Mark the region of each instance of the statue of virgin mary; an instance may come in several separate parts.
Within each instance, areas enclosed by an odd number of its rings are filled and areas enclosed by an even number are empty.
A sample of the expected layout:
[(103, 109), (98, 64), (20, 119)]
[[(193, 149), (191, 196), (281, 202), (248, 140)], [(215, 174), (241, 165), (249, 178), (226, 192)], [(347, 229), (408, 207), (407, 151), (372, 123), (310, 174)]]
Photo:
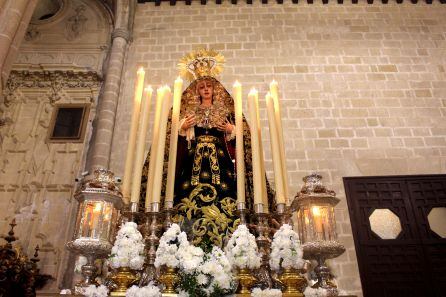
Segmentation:
[[(164, 205), (165, 187), (170, 137), (178, 137), (178, 142), (174, 197), (174, 212), (173, 221), (179, 223), (183, 231), (187, 233), (189, 238), (194, 244), (205, 248), (214, 245), (223, 246), (237, 226), (239, 222), (236, 212), (236, 178), (246, 178), (245, 186), (246, 208), (252, 210), (253, 204), (252, 163), (250, 133), (248, 125), (244, 119), (244, 150), (245, 176), (236, 177), (234, 100), (216, 77), (221, 72), (225, 57), (215, 51), (202, 49), (190, 53), (181, 59), (179, 66), (181, 75), (192, 82), (182, 93), (181, 102), (179, 131), (175, 131), (167, 135), (164, 161), (164, 173), (161, 204)], [(147, 156), (142, 175), (142, 186), (141, 197), (145, 197), (149, 157)], [(267, 186), (269, 208), (271, 212), (275, 204), (269, 186)], [(169, 118), (167, 131), (171, 131)]]

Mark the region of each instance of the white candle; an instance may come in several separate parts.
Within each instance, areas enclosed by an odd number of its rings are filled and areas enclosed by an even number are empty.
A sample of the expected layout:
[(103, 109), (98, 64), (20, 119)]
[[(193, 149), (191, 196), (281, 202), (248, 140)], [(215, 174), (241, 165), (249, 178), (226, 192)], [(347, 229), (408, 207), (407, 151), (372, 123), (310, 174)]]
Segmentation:
[(274, 79), (270, 84), (270, 90), (272, 98), (273, 98), (275, 114), (276, 129), (277, 129), (279, 143), (280, 149), (280, 153), (283, 182), (283, 188), (285, 199), (287, 206), (289, 203), (289, 192), (288, 177), (286, 165), (286, 158), (284, 146), (283, 132), (282, 121), (282, 115), (279, 101), (278, 90), (278, 84)]
[(152, 203), (158, 203), (160, 202), (163, 174), (165, 147), (166, 133), (168, 116), (170, 111), (171, 105), (171, 91), (169, 87), (165, 86), (164, 88), (160, 120), (159, 127), (159, 131), (158, 142), (156, 152), (155, 170), (154, 172), (152, 190)]
[(132, 187), (131, 194), (131, 203), (138, 203), (140, 199), (141, 177), (143, 167), (144, 163), (145, 147), (149, 122), (149, 117), (151, 102), (151, 100), (153, 89), (149, 86), (145, 88), (141, 112), (142, 116), (138, 132), (136, 154), (135, 163), (133, 169)]
[(250, 119), (251, 139), (252, 161), (253, 177), (254, 199), (254, 204), (264, 204), (263, 197), (262, 172), (262, 167), (261, 163), (263, 159), (261, 155), (260, 140), (259, 141), (260, 129), (260, 125), (258, 103), (258, 92), (253, 88), (250, 92), (248, 96), (248, 103)]
[(166, 202), (173, 201), (174, 192), (175, 176), (176, 167), (177, 147), (178, 140), (179, 120), (179, 116), (180, 110), (183, 80), (179, 77), (175, 80), (174, 89), (174, 98), (171, 123), (171, 131), (169, 152), (169, 156), (168, 171), (166, 189)]
[(243, 126), (242, 103), (242, 87), (240, 83), (236, 81), (233, 86), (234, 92), (235, 121), (236, 137), (236, 165), (237, 187), (237, 203), (245, 203), (245, 168), (244, 157), (243, 134)]
[(125, 165), (123, 181), (122, 187), (122, 191), (124, 203), (128, 204), (130, 197), (130, 189), (132, 169), (133, 162), (133, 158), (135, 151), (136, 137), (138, 126), (139, 121), (141, 104), (141, 100), (143, 92), (144, 79), (145, 73), (142, 67), (137, 71), (137, 80), (135, 88), (134, 97), (134, 101), (131, 121), (130, 132), (127, 148)]
[(269, 208), (268, 201), (268, 194), (266, 184), (266, 176), (264, 160), (264, 155), (262, 138), (261, 131), (260, 114), (260, 110), (258, 97), (257, 95), (256, 105), (256, 109), (258, 114), (257, 116), (258, 136), (259, 149), (260, 165), (261, 169), (260, 173), (261, 179), (262, 190), (263, 212), (268, 213), (269, 211), (268, 206)]
[(156, 160), (157, 151), (159, 136), (160, 124), (161, 114), (163, 103), (164, 87), (157, 88), (157, 97), (156, 102), (154, 119), (152, 131), (152, 140), (151, 144), (149, 165), (146, 192), (146, 198), (145, 205), (146, 211), (149, 211), (152, 200), (153, 202), (152, 196), (152, 192), (153, 188)]
[(270, 136), (271, 149), (273, 158), (274, 176), (275, 183), (276, 201), (278, 203), (285, 203), (285, 198), (283, 190), (283, 180), (280, 153), (279, 139), (276, 126), (274, 105), (273, 100), (269, 92), (266, 96), (266, 100), (268, 117)]

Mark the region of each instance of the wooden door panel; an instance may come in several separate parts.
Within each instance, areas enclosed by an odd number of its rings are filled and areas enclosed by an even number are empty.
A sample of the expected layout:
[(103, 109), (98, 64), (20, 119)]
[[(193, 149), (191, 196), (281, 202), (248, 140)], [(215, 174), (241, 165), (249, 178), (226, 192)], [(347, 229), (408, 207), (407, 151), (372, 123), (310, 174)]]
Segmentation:
[[(365, 297), (446, 297), (446, 245), (446, 241), (430, 229), (428, 215), (433, 207), (446, 207), (446, 175), (431, 175), (427, 176), (404, 176), (362, 177), (344, 178), (344, 181), (352, 226), (363, 290)], [(381, 239), (371, 228), (369, 218), (375, 209), (389, 209), (399, 218), (401, 225), (401, 232), (396, 239)]]

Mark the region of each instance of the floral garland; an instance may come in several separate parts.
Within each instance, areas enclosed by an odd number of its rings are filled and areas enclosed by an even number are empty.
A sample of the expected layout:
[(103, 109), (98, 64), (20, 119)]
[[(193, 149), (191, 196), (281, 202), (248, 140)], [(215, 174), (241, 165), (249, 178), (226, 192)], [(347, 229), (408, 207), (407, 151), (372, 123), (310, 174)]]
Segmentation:
[(91, 285), (87, 287), (86, 287), (84, 291), (84, 295), (87, 297), (107, 297), (109, 292), (107, 287), (103, 285), (101, 285), (97, 287), (95, 285)]
[(110, 264), (112, 268), (129, 267), (132, 269), (139, 270), (141, 269), (144, 263), (144, 246), (143, 239), (141, 233), (137, 229), (137, 224), (133, 222), (126, 222), (120, 229), (117, 234), (115, 242), (113, 247), (111, 251), (111, 255), (109, 259)]
[(151, 282), (146, 286), (144, 287), (133, 286), (126, 291), (126, 297), (161, 297), (162, 295), (160, 289)]
[(327, 290), (323, 289), (324, 288), (319, 288), (315, 289), (310, 287), (307, 287), (304, 292), (305, 297), (324, 297), (328, 296), (328, 294)]
[(270, 265), (273, 270), (278, 271), (282, 268), (286, 269), (289, 268), (300, 269), (304, 266), (305, 262), (303, 259), (303, 251), (297, 234), (289, 224), (285, 224), (274, 234), (273, 241), (271, 247), (270, 261)]
[(260, 267), (261, 259), (255, 239), (255, 238), (249, 231), (246, 225), (242, 224), (237, 227), (236, 232), (234, 232), (225, 249), (226, 254), (232, 267), (242, 269), (244, 268), (253, 269)]
[(282, 293), (281, 290), (277, 289), (265, 289), (263, 290), (259, 288), (256, 288), (252, 290), (251, 295), (253, 297), (282, 297)]

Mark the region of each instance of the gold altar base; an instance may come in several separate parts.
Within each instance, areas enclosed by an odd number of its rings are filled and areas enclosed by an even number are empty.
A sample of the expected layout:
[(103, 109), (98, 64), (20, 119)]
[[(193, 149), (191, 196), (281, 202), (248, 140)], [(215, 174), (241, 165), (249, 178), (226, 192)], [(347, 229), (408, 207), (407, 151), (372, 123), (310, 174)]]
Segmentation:
[(179, 280), (178, 272), (177, 268), (166, 267), (164, 273), (158, 278), (159, 282), (163, 284), (165, 288), (162, 293), (162, 296), (177, 296), (176, 291), (175, 293), (175, 288)]
[(117, 284), (118, 288), (110, 293), (110, 296), (125, 296), (126, 294), (127, 289), (138, 279), (134, 273), (130, 268), (126, 267), (120, 267), (122, 268), (118, 268), (118, 272), (113, 276), (112, 275), (112, 280)]
[(286, 268), (278, 278), (285, 286), (286, 287), (283, 293), (282, 292), (282, 296), (287, 297), (304, 297), (303, 291), (306, 287), (307, 283), (306, 279), (302, 276), (300, 274), (298, 270), (290, 268)]
[(236, 296), (250, 296), (251, 294), (251, 288), (255, 283), (257, 280), (252, 274), (250, 270), (246, 268), (243, 268), (238, 270), (237, 275), (236, 277), (239, 283), (237, 289)]

